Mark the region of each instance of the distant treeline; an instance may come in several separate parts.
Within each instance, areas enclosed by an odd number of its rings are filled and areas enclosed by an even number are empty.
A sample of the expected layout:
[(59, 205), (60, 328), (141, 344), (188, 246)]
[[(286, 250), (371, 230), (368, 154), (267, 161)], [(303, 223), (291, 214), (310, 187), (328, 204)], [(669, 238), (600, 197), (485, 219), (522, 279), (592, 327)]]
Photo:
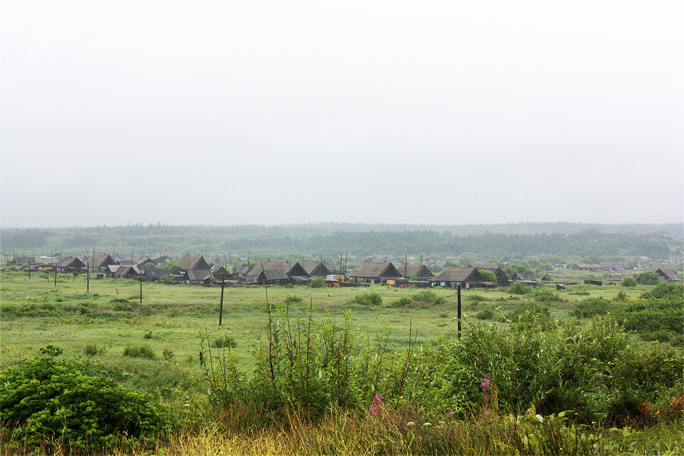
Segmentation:
[(673, 255), (682, 255), (682, 235), (684, 224), (599, 225), (564, 223), (539, 223), (448, 226), (343, 224), (326, 223), (320, 224), (268, 226), (251, 225), (229, 226), (197, 226), (141, 225), (58, 228), (46, 229), (41, 228), (1, 229), (0, 235), (4, 255), (10, 255), (14, 253), (42, 255), (58, 252), (65, 254), (81, 254), (94, 248), (101, 252), (151, 255), (155, 253), (187, 253), (218, 254), (230, 252), (261, 254), (297, 254), (337, 258), (342, 251), (357, 256), (371, 256), (376, 254), (409, 255), (425, 254), (436, 257), (455, 256), (466, 254), (498, 259), (536, 257), (580, 258), (585, 257), (645, 256), (654, 259), (663, 259)]

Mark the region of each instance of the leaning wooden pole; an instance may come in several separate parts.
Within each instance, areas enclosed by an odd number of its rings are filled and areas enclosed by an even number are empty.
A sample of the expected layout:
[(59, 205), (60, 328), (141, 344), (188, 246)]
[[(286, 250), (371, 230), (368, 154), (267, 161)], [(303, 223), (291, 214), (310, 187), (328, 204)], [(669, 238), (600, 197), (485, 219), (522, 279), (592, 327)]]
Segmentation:
[(461, 297), (461, 287), (462, 286), (458, 285), (457, 290), (457, 310), (458, 332), (458, 338), (461, 338), (461, 320), (462, 316)]
[(222, 324), (223, 305), (224, 297), (225, 276), (225, 271), (222, 276), (221, 289), (220, 305), (219, 322), (219, 326), (223, 325)]

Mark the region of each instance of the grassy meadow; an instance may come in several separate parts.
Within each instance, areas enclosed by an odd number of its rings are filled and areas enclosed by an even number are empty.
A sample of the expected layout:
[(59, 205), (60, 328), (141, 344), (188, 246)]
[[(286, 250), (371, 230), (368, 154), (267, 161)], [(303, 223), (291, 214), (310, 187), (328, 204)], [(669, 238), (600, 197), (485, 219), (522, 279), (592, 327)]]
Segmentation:
[[(221, 287), (143, 283), (142, 305), (138, 281), (110, 279), (92, 280), (87, 293), (85, 276), (59, 275), (56, 285), (52, 274), (5, 271), (0, 276), (0, 372), (13, 368), (38, 355), (41, 348), (52, 344), (64, 350), (59, 359), (82, 361), (84, 373), (113, 379), (119, 384), (146, 393), (169, 408), (182, 424), (170, 437), (113, 444), (103, 453), (214, 454), (336, 453), (609, 454), (682, 453), (682, 412), (678, 400), (684, 396), (681, 347), (656, 342), (648, 343), (605, 322), (573, 317), (573, 311), (586, 302), (610, 304), (610, 312), (630, 305), (654, 287), (591, 286), (579, 284), (591, 274), (565, 270), (553, 279), (578, 282), (561, 291), (551, 284), (516, 295), (508, 288), (462, 290), (464, 346), (456, 342), (457, 290), (437, 288), (426, 290), (377, 286), (359, 288), (261, 287), (225, 287), (223, 301), (223, 326), (218, 327)], [(559, 368), (553, 359), (541, 360), (570, 386), (578, 365), (594, 370), (583, 377), (601, 388), (573, 398), (555, 399), (540, 367), (505, 364), (527, 350), (536, 357), (554, 345), (564, 357), (572, 357), (573, 349), (562, 345), (576, 335), (582, 350), (588, 350), (586, 338), (605, 336), (580, 363)], [(624, 387), (614, 379), (640, 368), (642, 363), (664, 366), (663, 371), (644, 373), (644, 382)], [(7, 454), (29, 452), (13, 434), (3, 431)], [(560, 411), (561, 404), (586, 404), (588, 418), (580, 420), (582, 410)], [(516, 388), (527, 389), (536, 400), (515, 404)], [(589, 364), (605, 355), (607, 365), (621, 365), (619, 372)], [(79, 452), (59, 443), (42, 447), (46, 451)], [(614, 410), (617, 418), (601, 423), (603, 409)], [(447, 366), (454, 357), (449, 350), (463, 354), (458, 366)], [(603, 398), (624, 390), (621, 398), (602, 405)], [(611, 354), (603, 354), (612, 340), (621, 341)], [(522, 336), (505, 346), (508, 331)], [(489, 358), (487, 345), (504, 355)], [(314, 396), (314, 382), (322, 390), (337, 389)], [(533, 311), (543, 307), (544, 325)], [(520, 379), (503, 379), (510, 372), (519, 372)], [(366, 381), (364, 372), (374, 372), (376, 379)], [(318, 343), (319, 357), (314, 360), (313, 343)], [(537, 373), (522, 380), (526, 368)], [(657, 377), (657, 388), (645, 384)], [(618, 362), (622, 352), (633, 354)], [(308, 365), (320, 366), (309, 374)], [(445, 369), (441, 377), (432, 371)]]

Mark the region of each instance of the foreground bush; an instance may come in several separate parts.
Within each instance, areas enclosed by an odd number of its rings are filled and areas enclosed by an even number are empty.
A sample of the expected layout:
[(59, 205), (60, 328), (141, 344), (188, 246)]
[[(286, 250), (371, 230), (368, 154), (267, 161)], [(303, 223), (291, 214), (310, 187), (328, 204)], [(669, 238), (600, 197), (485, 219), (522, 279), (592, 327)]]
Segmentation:
[(63, 351), (51, 345), (41, 349), (42, 356), (28, 360), (23, 364), (0, 374), (0, 419), (12, 433), (11, 439), (20, 439), (27, 448), (38, 447), (46, 441), (69, 448), (75, 452), (91, 451), (109, 446), (126, 440), (152, 437), (172, 428), (175, 422), (173, 416), (164, 408), (153, 401), (151, 396), (130, 390), (108, 379), (86, 375), (81, 371), (82, 365), (77, 362), (61, 361), (56, 359)]
[[(347, 314), (343, 323), (313, 321), (310, 313), (292, 317), (294, 311), (276, 308), (269, 316), (268, 339), (254, 352), (255, 358), (251, 366), (241, 366), (229, 350), (210, 353), (206, 371), (212, 403), (224, 409), (240, 407), (259, 410), (277, 419), (289, 410), (305, 410), (308, 418), (319, 419), (332, 407), (347, 410), (365, 409), (378, 394), (391, 404), (404, 400), (416, 407), (443, 413), (451, 411), (460, 416), (478, 407), (487, 399), (490, 414), (520, 414), (533, 407), (546, 416), (574, 409), (573, 420), (590, 424), (599, 414), (609, 423), (625, 423), (643, 416), (644, 403), (664, 407), (676, 397), (684, 395), (684, 357), (671, 349), (644, 349), (612, 319), (596, 319), (588, 326), (575, 320), (551, 321), (546, 306), (531, 303), (529, 311), (519, 316), (508, 329), (502, 326), (475, 324), (465, 324), (462, 338), (445, 334), (433, 344), (416, 347), (410, 343), (405, 350), (395, 351), (388, 348), (389, 332), (380, 333), (373, 344), (353, 330), (351, 314)], [(488, 386), (486, 392), (481, 386), (486, 378)]]

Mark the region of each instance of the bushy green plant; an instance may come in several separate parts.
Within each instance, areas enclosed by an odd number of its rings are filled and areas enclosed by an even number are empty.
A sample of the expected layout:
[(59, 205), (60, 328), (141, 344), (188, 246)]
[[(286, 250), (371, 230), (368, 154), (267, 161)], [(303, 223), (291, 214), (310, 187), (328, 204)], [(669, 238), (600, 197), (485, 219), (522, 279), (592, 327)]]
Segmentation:
[(152, 360), (156, 358), (156, 355), (152, 349), (149, 345), (145, 344), (145, 345), (136, 346), (132, 346), (128, 345), (124, 348), (123, 355), (128, 357), (149, 359)]
[(555, 293), (551, 290), (547, 288), (536, 288), (533, 295), (535, 300), (542, 303), (547, 303), (555, 301), (560, 301), (559, 295)]
[(639, 282), (643, 285), (656, 285), (660, 283), (660, 278), (658, 274), (654, 272), (650, 271), (646, 271), (640, 274), (639, 275)]
[(495, 312), (491, 309), (486, 309), (477, 313), (477, 318), (481, 320), (487, 320), (494, 319), (495, 315)]
[(380, 306), (382, 303), (382, 297), (379, 293), (375, 292), (365, 292), (355, 296), (352, 300), (352, 302), (358, 304), (366, 306)]
[(626, 277), (619, 283), (624, 287), (635, 287), (638, 285), (636, 280), (632, 277)]
[(445, 299), (446, 298), (438, 296), (433, 290), (425, 289), (427, 290), (422, 290), (412, 295), (411, 297), (414, 302), (424, 302), (430, 304), (440, 304), (444, 303)]
[(214, 340), (213, 345), (217, 348), (234, 348), (238, 345), (235, 339), (232, 335), (224, 335), (221, 337), (219, 337)]
[(571, 313), (571, 315), (582, 318), (598, 315), (605, 315), (611, 310), (611, 302), (602, 297), (597, 297), (595, 298), (591, 298), (581, 301), (575, 305), (575, 307)]
[(312, 288), (324, 288), (325, 286), (325, 279), (321, 276), (317, 276), (319, 277), (316, 277), (311, 281), (310, 286)]
[(86, 375), (82, 372), (83, 364), (55, 359), (63, 352), (58, 348), (50, 345), (40, 350), (43, 355), (26, 361), (20, 366), (10, 369), (0, 375), (0, 419), (5, 425), (15, 429), (15, 436), (25, 440), (28, 447), (38, 448), (46, 442), (66, 445), (76, 453), (83, 453), (106, 448), (115, 443), (127, 439), (148, 438), (169, 430), (176, 424), (176, 420), (166, 409), (155, 402), (150, 395), (136, 392), (122, 386), (109, 379)]
[(528, 294), (532, 292), (532, 288), (527, 285), (521, 282), (517, 281), (512, 284), (508, 289), (509, 292), (513, 294), (522, 295)]

